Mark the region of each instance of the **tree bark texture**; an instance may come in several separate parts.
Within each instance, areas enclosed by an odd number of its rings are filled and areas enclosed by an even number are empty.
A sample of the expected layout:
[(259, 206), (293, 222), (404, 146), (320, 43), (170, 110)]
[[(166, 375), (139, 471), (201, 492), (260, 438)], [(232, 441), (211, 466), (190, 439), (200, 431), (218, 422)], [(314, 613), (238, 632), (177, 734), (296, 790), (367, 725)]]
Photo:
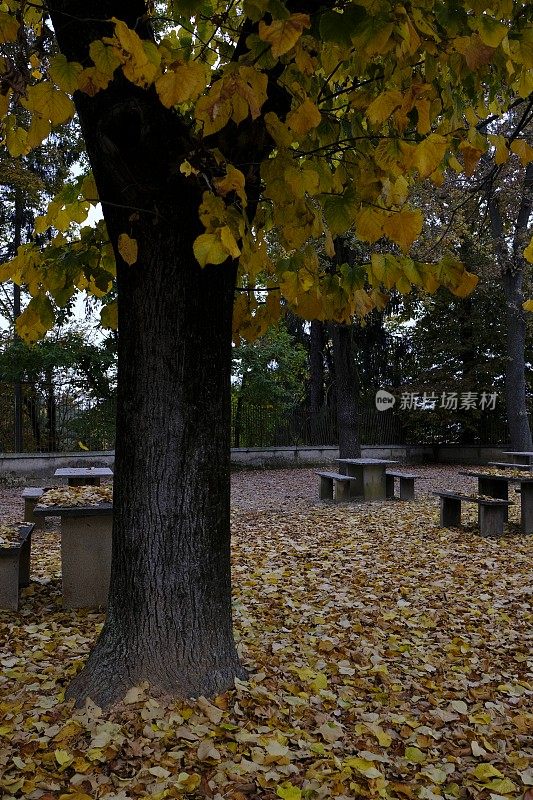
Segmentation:
[(339, 454), (341, 458), (358, 458), (361, 454), (361, 447), (358, 438), (358, 423), (357, 416), (359, 392), (358, 379), (352, 348), (352, 327), (335, 323), (332, 327), (333, 353), (335, 367), (336, 398), (338, 434), (339, 440)]
[(526, 401), (527, 391), (525, 373), (525, 351), (526, 329), (525, 311), (522, 306), (523, 300), (523, 270), (519, 269), (515, 271), (506, 271), (503, 276), (503, 284), (506, 301), (507, 335), (505, 384), (506, 390), (506, 406), (511, 449), (519, 451), (533, 451), (533, 445)]
[(526, 330), (525, 313), (522, 306), (523, 300), (523, 280), (526, 263), (523, 253), (529, 239), (529, 221), (533, 207), (533, 161), (526, 168), (521, 189), (520, 204), (511, 232), (512, 246), (508, 246), (508, 236), (505, 228), (498, 195), (493, 195), (488, 198), (488, 208), (494, 249), (501, 272), (506, 304), (507, 335), (505, 387), (506, 391), (506, 403), (511, 450), (528, 451), (533, 449), (531, 430), (528, 416), (525, 371), (525, 348)]
[[(197, 215), (202, 188), (184, 178), (178, 168), (191, 148), (189, 133), (177, 116), (163, 107), (153, 90), (142, 91), (118, 75), (108, 88), (91, 98), (76, 93), (75, 100), (110, 238), (117, 254), (118, 319), (118, 385), (111, 585), (105, 626), (85, 666), (66, 692), (80, 704), (88, 697), (105, 707), (120, 699), (131, 686), (147, 679), (153, 692), (181, 696), (214, 695), (232, 686), (235, 676), (244, 676), (233, 641), (231, 611), (229, 498), (231, 329), (235, 268), (230, 264), (201, 269), (193, 258), (192, 243), (202, 229)], [(60, 47), (69, 59), (84, 62), (89, 42), (110, 33), (110, 25), (94, 21), (119, 16), (132, 26), (144, 15), (144, 3), (133, 0), (125, 11), (116, 0), (91, 3), (90, 16), (81, 0), (52, 2), (52, 17)], [(120, 233), (127, 233), (138, 242), (138, 261), (132, 266), (125, 265), (115, 247)]]

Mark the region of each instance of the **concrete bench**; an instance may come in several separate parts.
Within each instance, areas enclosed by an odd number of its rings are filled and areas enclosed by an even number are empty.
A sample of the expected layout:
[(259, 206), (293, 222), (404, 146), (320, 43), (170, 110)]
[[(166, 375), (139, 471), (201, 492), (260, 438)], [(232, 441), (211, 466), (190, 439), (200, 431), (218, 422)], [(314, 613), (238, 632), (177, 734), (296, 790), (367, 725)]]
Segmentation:
[(21, 495), (24, 501), (24, 521), (35, 525), (35, 529), (40, 529), (43, 527), (45, 520), (43, 517), (35, 517), (33, 512), (35, 507), (45, 490), (43, 487), (26, 487), (23, 490)]
[(18, 610), (19, 604), (19, 587), (29, 586), (30, 579), (31, 534), (34, 528), (33, 524), (20, 524), (18, 531), (18, 541), (8, 544), (0, 544), (0, 608), (12, 610)]
[(387, 499), (395, 499), (395, 493), (394, 488), (395, 478), (399, 478), (399, 498), (402, 500), (415, 500), (415, 480), (418, 479), (424, 480), (422, 476), (415, 474), (397, 471), (387, 471), (386, 476), (386, 495)]
[(93, 506), (79, 506), (37, 505), (33, 511), (36, 516), (59, 516), (61, 520), (61, 553), (63, 608), (74, 609), (88, 607), (106, 607), (110, 582), (113, 504), (109, 503), (101, 503)]
[(479, 516), (479, 528), (482, 536), (491, 536), (502, 535), (507, 511), (512, 502), (506, 500), (475, 495), (467, 495), (448, 490), (432, 493), (440, 498), (440, 527), (459, 527), (461, 523), (461, 502), (470, 502), (478, 504)]
[(316, 473), (320, 478), (320, 491), (319, 495), (321, 500), (333, 500), (334, 496), (334, 485), (335, 487), (335, 498), (336, 502), (346, 501), (350, 501), (350, 483), (356, 479), (353, 477), (333, 472), (318, 472)]

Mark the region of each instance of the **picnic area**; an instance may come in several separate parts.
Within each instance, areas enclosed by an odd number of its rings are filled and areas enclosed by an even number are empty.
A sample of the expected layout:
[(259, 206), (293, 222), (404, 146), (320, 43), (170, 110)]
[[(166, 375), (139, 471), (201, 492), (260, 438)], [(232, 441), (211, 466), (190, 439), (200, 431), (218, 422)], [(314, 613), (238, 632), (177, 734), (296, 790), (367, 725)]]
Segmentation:
[[(150, 697), (142, 685), (134, 688), (109, 715), (90, 702), (79, 711), (63, 699), (64, 689), (85, 659), (104, 620), (103, 610), (62, 608), (59, 518), (47, 517), (43, 529), (33, 531), (30, 585), (21, 590), (19, 612), (0, 611), (2, 641), (9, 643), (1, 657), (1, 785), (4, 797), (130, 800), (137, 797), (246, 798), (464, 798), (522, 798), (533, 784), (532, 753), (533, 712), (531, 571), (533, 536), (520, 533), (518, 504), (512, 504), (502, 537), (480, 537), (475, 506), (464, 506), (461, 528), (440, 527), (438, 499), (431, 493), (445, 486), (469, 494), (476, 482), (457, 467), (416, 465), (415, 471), (424, 477), (414, 501), (323, 502), (314, 469), (243, 471), (232, 474), (233, 609), (238, 651), (250, 677), (217, 698), (183, 702)], [(0, 496), (2, 519), (16, 520), (23, 512), (21, 489), (3, 489)]]

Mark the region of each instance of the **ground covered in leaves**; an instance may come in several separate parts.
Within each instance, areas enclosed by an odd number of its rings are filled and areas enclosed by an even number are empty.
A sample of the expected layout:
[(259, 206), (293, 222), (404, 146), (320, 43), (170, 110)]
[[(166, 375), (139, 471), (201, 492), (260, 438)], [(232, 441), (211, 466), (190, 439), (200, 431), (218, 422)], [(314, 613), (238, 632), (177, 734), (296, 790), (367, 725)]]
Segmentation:
[[(484, 541), (477, 533), (474, 508), (466, 510), (463, 530), (438, 528), (438, 500), (428, 494), (430, 488), (475, 488), (455, 471), (427, 469), (421, 498), (414, 503), (324, 504), (316, 502), (316, 478), (310, 470), (243, 473), (234, 476), (233, 561), (236, 637), (251, 679), (213, 701), (161, 704), (134, 688), (121, 707), (106, 715), (90, 704), (80, 713), (63, 701), (63, 690), (82, 663), (102, 623), (104, 615), (90, 611), (64, 612), (61, 606), (59, 535), (53, 523), (34, 535), (31, 586), (23, 591), (19, 613), (0, 611), (0, 795), (4, 798), (55, 800), (128, 800), (140, 797), (252, 800), (378, 797), (389, 798), (512, 800), (533, 797), (533, 537), (519, 534), (517, 505), (513, 506), (504, 538)], [(4, 514), (20, 512), (18, 493), (13, 490), (0, 496)]]

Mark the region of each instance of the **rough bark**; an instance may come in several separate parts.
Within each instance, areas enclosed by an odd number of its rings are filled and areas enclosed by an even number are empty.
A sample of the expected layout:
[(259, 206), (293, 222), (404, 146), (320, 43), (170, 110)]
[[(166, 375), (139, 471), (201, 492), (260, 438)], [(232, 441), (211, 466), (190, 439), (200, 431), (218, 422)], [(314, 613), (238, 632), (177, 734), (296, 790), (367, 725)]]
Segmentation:
[(332, 324), (333, 355), (335, 366), (336, 399), (339, 446), (339, 454), (341, 458), (356, 458), (361, 456), (361, 447), (358, 438), (357, 412), (359, 395), (358, 378), (352, 350), (352, 326)]
[(507, 271), (503, 274), (503, 284), (506, 302), (507, 335), (506, 350), (506, 369), (505, 378), (507, 415), (511, 449), (519, 451), (533, 451), (533, 445), (526, 400), (527, 390), (525, 375), (525, 350), (526, 328), (525, 312), (522, 307), (523, 299), (523, 270)]
[[(231, 616), (229, 492), (231, 329), (235, 269), (231, 264), (200, 269), (192, 254), (192, 242), (201, 230), (197, 212), (202, 190), (182, 177), (178, 169), (192, 145), (178, 117), (162, 107), (153, 91), (141, 91), (120, 76), (94, 97), (74, 97), (112, 243), (116, 244), (119, 233), (127, 233), (138, 241), (138, 263), (127, 267), (117, 253), (119, 325), (118, 348), (117, 431), (115, 463), (112, 574), (106, 623), (85, 667), (66, 692), (80, 704), (88, 696), (105, 707), (120, 699), (130, 686), (147, 679), (153, 692), (184, 696), (213, 695), (232, 686), (235, 676), (243, 676), (233, 640)], [(134, 0), (125, 13), (120, 2), (92, 2), (90, 20), (85, 20), (86, 6), (78, 0), (52, 2), (52, 18), (61, 50), (71, 59), (83, 62), (89, 42), (109, 33), (109, 26), (98, 21), (118, 15), (132, 26), (143, 17), (144, 3)]]
[(522, 305), (524, 299), (522, 290), (525, 265), (523, 253), (528, 237), (529, 220), (533, 207), (533, 162), (527, 166), (521, 191), (521, 200), (512, 233), (512, 249), (508, 246), (506, 233), (498, 196), (489, 197), (488, 205), (492, 239), (495, 252), (501, 272), (506, 304), (507, 333), (505, 386), (507, 415), (511, 449), (521, 451), (533, 450), (533, 444), (527, 406), (527, 392), (525, 376), (525, 349), (526, 327), (525, 314)]

